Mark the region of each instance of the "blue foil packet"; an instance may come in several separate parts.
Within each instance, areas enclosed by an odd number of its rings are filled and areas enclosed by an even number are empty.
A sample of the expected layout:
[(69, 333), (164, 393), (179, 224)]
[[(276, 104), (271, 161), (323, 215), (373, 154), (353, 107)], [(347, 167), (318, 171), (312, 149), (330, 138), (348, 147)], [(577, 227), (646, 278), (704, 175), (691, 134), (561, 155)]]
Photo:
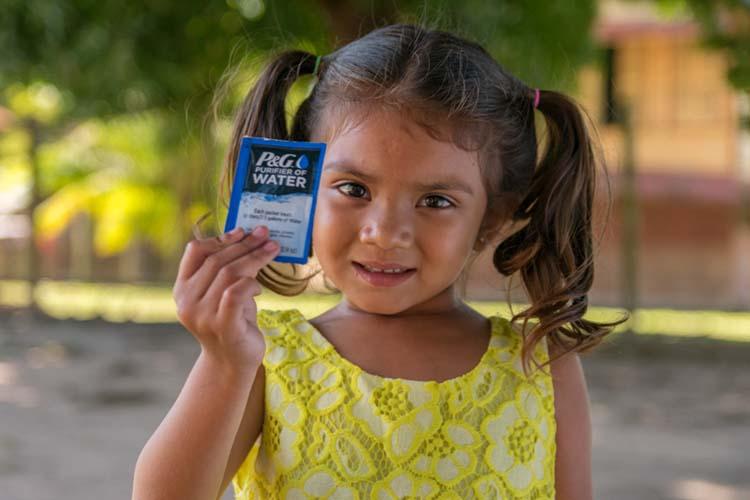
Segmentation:
[(279, 242), (281, 249), (274, 261), (290, 263), (305, 264), (308, 260), (317, 194), (326, 147), (326, 143), (320, 143), (280, 140), (255, 137), (243, 137), (237, 162), (229, 209), (225, 225), (225, 233), (239, 226), (248, 232), (260, 224), (269, 227), (269, 238)]

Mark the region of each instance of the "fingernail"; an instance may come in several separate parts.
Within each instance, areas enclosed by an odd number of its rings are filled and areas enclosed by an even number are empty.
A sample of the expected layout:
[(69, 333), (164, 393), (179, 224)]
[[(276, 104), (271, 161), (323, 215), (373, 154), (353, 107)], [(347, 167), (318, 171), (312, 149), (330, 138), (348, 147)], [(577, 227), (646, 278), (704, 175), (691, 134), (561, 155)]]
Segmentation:
[(268, 241), (263, 245), (263, 249), (268, 251), (272, 251), (276, 249), (277, 245), (275, 241)]
[(267, 228), (264, 226), (257, 226), (252, 232), (253, 235), (258, 236), (264, 236), (267, 232)]
[(230, 239), (234, 239), (243, 233), (243, 229), (241, 227), (237, 227), (226, 233), (225, 237), (229, 238)]

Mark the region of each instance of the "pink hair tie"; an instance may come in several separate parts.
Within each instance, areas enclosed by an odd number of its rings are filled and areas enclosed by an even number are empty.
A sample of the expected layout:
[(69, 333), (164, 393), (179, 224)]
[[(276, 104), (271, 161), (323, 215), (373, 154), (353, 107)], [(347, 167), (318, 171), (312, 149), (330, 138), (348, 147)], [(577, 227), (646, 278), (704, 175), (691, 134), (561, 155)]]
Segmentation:
[(535, 91), (534, 105), (534, 109), (538, 108), (538, 106), (540, 98), (540, 92), (539, 88), (536, 88)]

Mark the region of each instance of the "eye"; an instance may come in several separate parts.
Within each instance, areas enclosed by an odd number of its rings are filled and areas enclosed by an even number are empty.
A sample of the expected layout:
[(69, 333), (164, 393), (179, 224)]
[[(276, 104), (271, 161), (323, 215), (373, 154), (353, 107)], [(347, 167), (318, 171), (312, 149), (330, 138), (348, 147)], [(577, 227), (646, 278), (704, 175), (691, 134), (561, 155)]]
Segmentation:
[[(351, 182), (345, 182), (335, 187), (348, 196), (356, 198), (362, 198), (367, 192), (366, 188), (357, 183)], [(444, 196), (436, 195), (430, 195), (424, 198), (426, 200), (433, 200), (427, 203), (427, 208), (446, 209), (455, 206), (453, 202)]]
[[(446, 209), (455, 206), (454, 203), (445, 197), (437, 195), (430, 195), (426, 197), (425, 196), (425, 200), (436, 200), (436, 202), (431, 203), (427, 203), (428, 207), (429, 208)], [(445, 204), (442, 205), (437, 205), (441, 202)]]
[[(357, 198), (362, 197), (351, 193), (355, 193), (361, 191), (364, 193), (367, 190), (362, 186), (352, 182), (347, 182), (337, 186), (337, 190), (338, 189), (348, 195)], [(351, 185), (351, 188), (341, 189), (342, 187), (346, 187)]]

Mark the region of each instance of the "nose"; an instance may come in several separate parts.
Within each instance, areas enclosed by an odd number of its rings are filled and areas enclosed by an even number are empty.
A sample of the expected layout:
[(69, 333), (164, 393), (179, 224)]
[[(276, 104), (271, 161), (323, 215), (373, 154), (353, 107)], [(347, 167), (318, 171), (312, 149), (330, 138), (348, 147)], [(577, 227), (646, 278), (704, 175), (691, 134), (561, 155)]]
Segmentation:
[(367, 213), (365, 221), (360, 230), (360, 242), (367, 244), (373, 244), (385, 250), (396, 248), (408, 248), (412, 245), (414, 236), (414, 224), (412, 219), (411, 206), (401, 206), (396, 202), (384, 200), (380, 204), (371, 203), (371, 208)]

